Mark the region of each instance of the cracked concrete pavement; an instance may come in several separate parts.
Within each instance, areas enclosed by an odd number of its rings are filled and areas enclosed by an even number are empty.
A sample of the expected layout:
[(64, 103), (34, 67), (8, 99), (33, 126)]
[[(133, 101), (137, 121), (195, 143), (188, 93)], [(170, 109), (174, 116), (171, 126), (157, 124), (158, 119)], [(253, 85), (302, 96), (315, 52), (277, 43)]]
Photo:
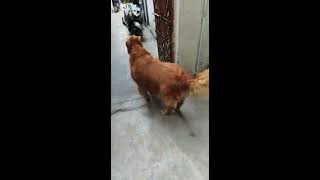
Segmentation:
[[(121, 21), (122, 13), (111, 13), (112, 22), (111, 39), (112, 40), (111, 61), (112, 72), (111, 73), (111, 109), (112, 113), (111, 120), (111, 170), (112, 180), (183, 180), (205, 180), (209, 178), (209, 98), (204, 99), (189, 97), (181, 108), (183, 118), (177, 114), (163, 117), (160, 113), (160, 103), (158, 99), (153, 99), (151, 104), (147, 104), (144, 100), (138, 93), (137, 88), (130, 75), (129, 64), (129, 58), (126, 48), (125, 43), (128, 33)], [(145, 48), (157, 57), (156, 41), (153, 39), (151, 34), (145, 28), (145, 42), (143, 42)]]

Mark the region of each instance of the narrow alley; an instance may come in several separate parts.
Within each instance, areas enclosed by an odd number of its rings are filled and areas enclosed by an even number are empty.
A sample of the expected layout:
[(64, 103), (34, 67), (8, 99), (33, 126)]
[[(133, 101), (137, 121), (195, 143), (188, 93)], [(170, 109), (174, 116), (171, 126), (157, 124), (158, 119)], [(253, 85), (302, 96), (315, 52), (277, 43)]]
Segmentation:
[[(209, 179), (209, 98), (204, 99), (188, 97), (181, 109), (184, 119), (176, 114), (168, 116), (160, 116), (160, 103), (154, 100), (151, 106), (148, 106), (142, 97), (138, 93), (136, 84), (131, 80), (129, 65), (129, 57), (125, 43), (128, 36), (128, 31), (121, 21), (122, 11), (116, 13), (111, 12), (111, 70), (111, 154), (111, 168), (112, 180), (168, 180), (172, 179), (183, 180), (202, 180)], [(157, 50), (156, 41), (148, 30), (144, 29), (145, 39), (144, 46), (153, 56), (157, 57)]]

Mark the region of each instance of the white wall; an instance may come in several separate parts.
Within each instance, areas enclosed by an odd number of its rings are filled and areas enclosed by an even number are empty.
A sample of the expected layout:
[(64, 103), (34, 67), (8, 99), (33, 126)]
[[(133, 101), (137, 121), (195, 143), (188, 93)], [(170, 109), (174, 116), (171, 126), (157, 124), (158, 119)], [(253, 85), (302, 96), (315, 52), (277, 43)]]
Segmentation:
[[(209, 11), (208, 0), (175, 0), (175, 31), (174, 35), (175, 41), (175, 52), (176, 62), (183, 66), (186, 69), (191, 72), (196, 72), (197, 66), (197, 63), (199, 71), (209, 64)], [(207, 1), (207, 6), (205, 9), (205, 4)]]
[(156, 29), (155, 26), (155, 20), (154, 22), (155, 16), (151, 13), (154, 13), (154, 9), (153, 0), (145, 0), (146, 4), (147, 2), (148, 14), (149, 20), (150, 26), (149, 26), (153, 34), (156, 35), (155, 30)]
[(206, 10), (205, 11), (205, 15), (203, 21), (203, 30), (202, 37), (201, 48), (199, 52), (199, 56), (198, 71), (201, 71), (209, 65), (209, 0), (207, 2)]

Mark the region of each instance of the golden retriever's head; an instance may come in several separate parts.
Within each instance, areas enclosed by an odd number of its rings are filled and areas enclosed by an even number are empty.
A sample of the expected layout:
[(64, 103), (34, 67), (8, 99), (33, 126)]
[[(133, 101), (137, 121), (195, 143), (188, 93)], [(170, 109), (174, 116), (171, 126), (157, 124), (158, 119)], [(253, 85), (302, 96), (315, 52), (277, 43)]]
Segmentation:
[(141, 38), (140, 36), (130, 35), (127, 40), (126, 43), (128, 54), (130, 54), (133, 46), (139, 44), (137, 45), (141, 45), (142, 47)]

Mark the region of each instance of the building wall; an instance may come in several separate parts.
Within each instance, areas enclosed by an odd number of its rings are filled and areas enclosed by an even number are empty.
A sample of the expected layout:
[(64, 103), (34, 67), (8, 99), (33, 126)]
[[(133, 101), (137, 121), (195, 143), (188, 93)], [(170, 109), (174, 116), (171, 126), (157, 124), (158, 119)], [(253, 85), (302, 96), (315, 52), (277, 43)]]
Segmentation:
[(155, 16), (151, 13), (154, 13), (154, 9), (153, 0), (144, 0), (147, 7), (147, 10), (149, 22), (149, 27), (152, 32), (153, 35), (156, 35), (155, 28), (156, 28), (155, 25)]
[[(199, 72), (209, 64), (209, 11), (208, 0), (200, 0), (196, 1), (192, 0), (175, 0), (175, 32), (174, 31), (175, 44), (176, 62), (183, 66), (186, 69), (191, 72), (195, 73), (198, 68)], [(206, 8), (204, 7), (207, 2)]]
[(207, 2), (206, 10), (205, 11), (205, 15), (203, 21), (203, 29), (201, 46), (199, 52), (199, 56), (198, 71), (201, 71), (206, 68), (209, 64), (209, 0)]

